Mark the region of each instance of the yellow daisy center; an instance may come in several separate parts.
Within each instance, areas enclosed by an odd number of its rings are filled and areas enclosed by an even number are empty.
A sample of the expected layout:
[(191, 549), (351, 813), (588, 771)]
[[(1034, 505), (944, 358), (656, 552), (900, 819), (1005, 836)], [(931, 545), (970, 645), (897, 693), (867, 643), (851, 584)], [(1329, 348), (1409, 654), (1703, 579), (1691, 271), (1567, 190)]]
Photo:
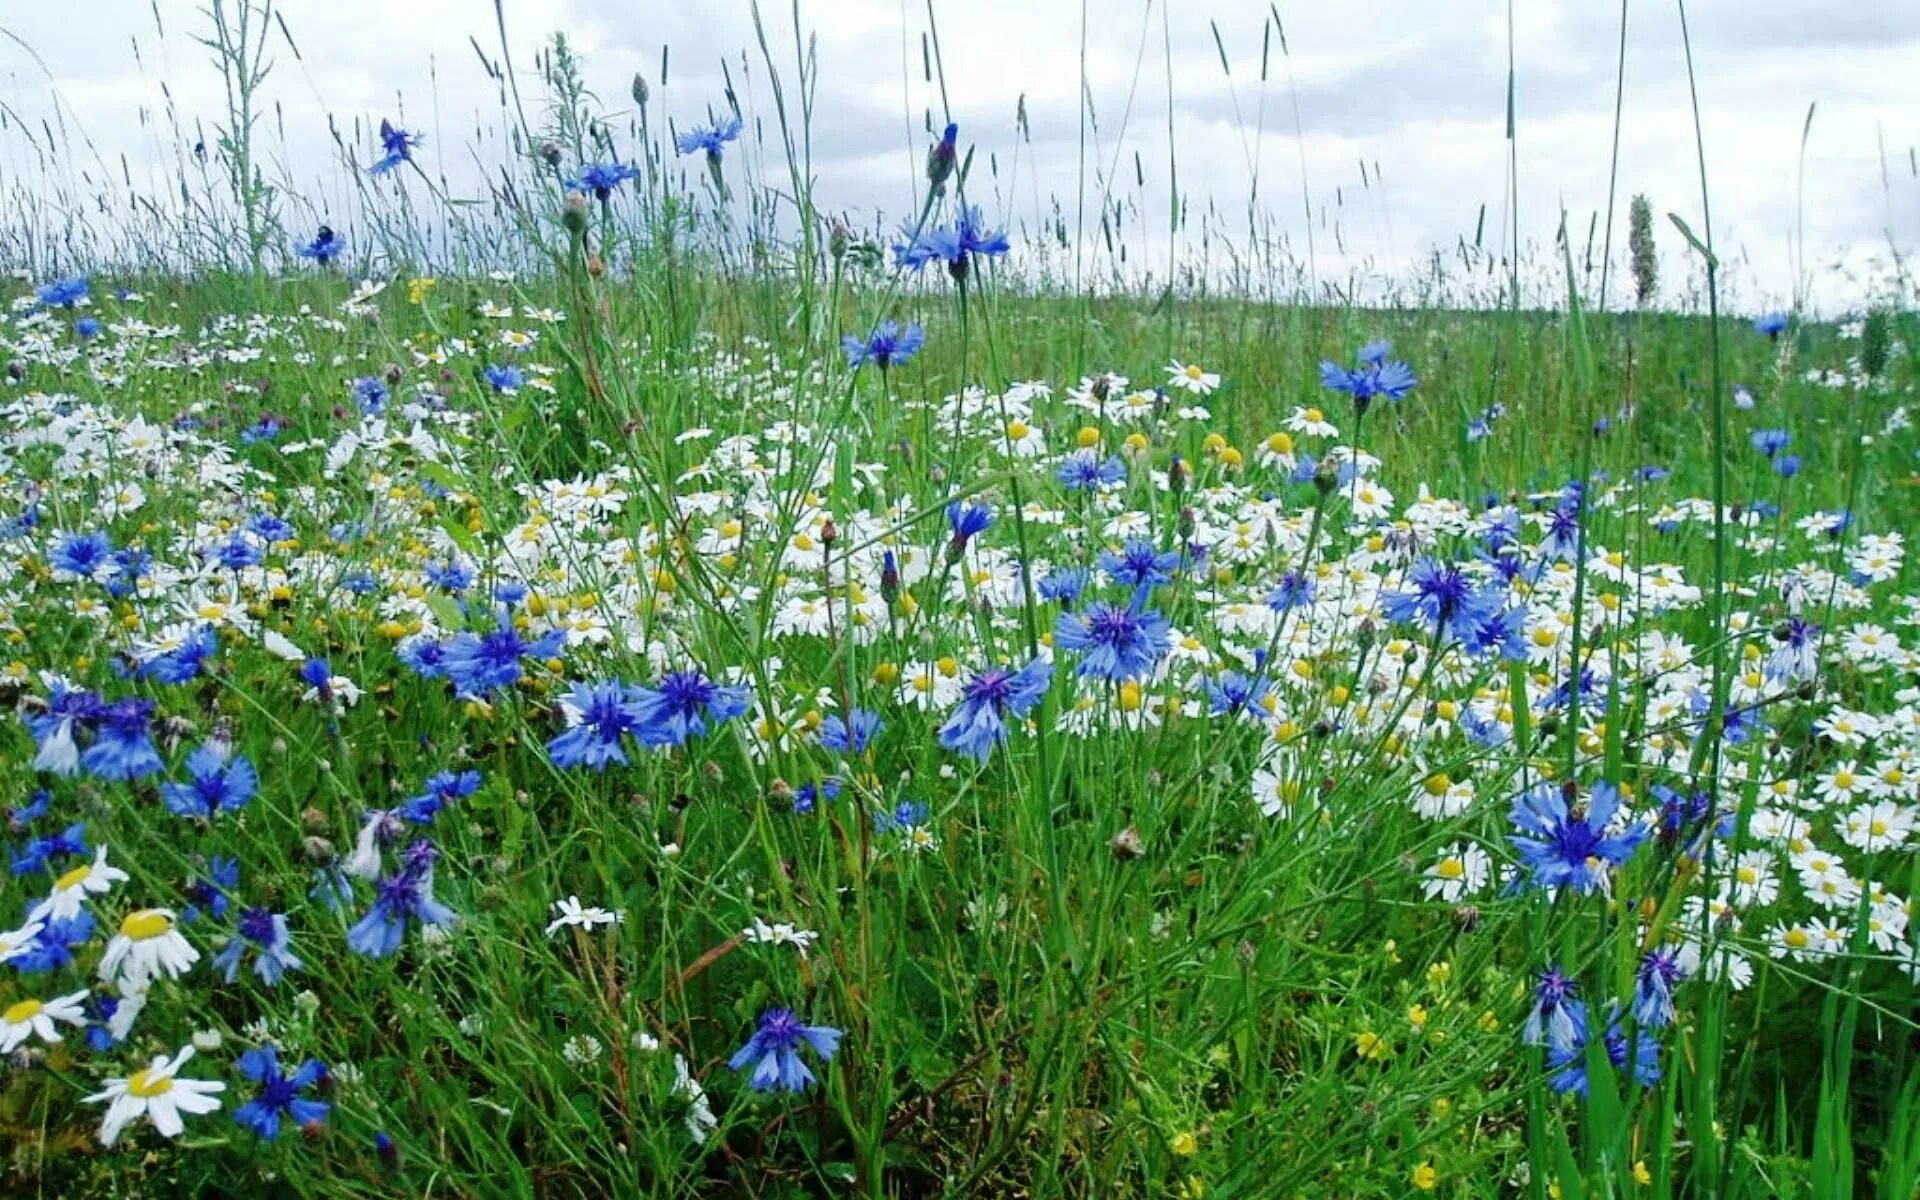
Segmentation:
[(173, 924), (171, 917), (161, 910), (148, 909), (135, 911), (124, 918), (121, 927), (121, 934), (135, 941), (143, 941), (163, 936), (172, 930)]
[(174, 1081), (171, 1076), (158, 1075), (150, 1068), (140, 1070), (127, 1080), (127, 1091), (129, 1095), (142, 1098), (149, 1098), (164, 1095), (173, 1089)]
[(39, 1001), (34, 999), (26, 999), (17, 1002), (0, 1012), (0, 1022), (12, 1025), (23, 1024), (39, 1014), (44, 1005)]

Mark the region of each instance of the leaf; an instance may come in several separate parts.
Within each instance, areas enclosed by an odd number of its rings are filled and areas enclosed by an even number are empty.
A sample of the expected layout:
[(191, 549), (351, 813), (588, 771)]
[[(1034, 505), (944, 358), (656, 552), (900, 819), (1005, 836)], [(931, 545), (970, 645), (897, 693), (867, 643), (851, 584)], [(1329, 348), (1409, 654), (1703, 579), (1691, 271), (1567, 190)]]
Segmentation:
[(1684, 238), (1703, 258), (1710, 268), (1717, 269), (1718, 265), (1717, 258), (1694, 233), (1686, 221), (1676, 213), (1668, 212), (1669, 220), (1677, 228)]

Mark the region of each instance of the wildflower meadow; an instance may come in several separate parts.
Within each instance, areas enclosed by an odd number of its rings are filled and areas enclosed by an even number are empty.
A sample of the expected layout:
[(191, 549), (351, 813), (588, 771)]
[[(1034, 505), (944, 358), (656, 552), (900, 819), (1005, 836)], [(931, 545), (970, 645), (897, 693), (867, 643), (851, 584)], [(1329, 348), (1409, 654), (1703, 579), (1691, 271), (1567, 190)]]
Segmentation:
[[(337, 114), (333, 162), (276, 167), (272, 89), (304, 69), (294, 3), (216, 0), (164, 16), (195, 28), (227, 106), (155, 126), (179, 147), (178, 196), (54, 173), (3, 181), (0, 305), (0, 1193), (43, 1196), (1878, 1197), (1919, 1197), (1920, 589), (1904, 541), (1920, 528), (1916, 285), (1897, 249), (1847, 306), (1732, 298), (1704, 143), (1695, 190), (1649, 198), (1610, 182), (1598, 234), (1580, 213), (1534, 244), (1484, 225), (1431, 273), (1367, 298), (1304, 271), (1294, 246), (1192, 208), (1015, 218), (1019, 165), (977, 152), (965, 82), (939, 54), (943, 4), (913, 14), (911, 138), (915, 204), (875, 216), (818, 207), (807, 7), (761, 13), (720, 90), (695, 94), (665, 50), (616, 94), (565, 35), (510, 27), (514, 4), (473, 7), (475, 64), (501, 97), (480, 141), (501, 164), (463, 192), (428, 157), (459, 130), (395, 110)], [(1277, 7), (1233, 70), (1277, 79), (1285, 33)], [(56, 161), (84, 149), (9, 116), (1, 133)], [(1887, 204), (1920, 198), (1898, 163)]]

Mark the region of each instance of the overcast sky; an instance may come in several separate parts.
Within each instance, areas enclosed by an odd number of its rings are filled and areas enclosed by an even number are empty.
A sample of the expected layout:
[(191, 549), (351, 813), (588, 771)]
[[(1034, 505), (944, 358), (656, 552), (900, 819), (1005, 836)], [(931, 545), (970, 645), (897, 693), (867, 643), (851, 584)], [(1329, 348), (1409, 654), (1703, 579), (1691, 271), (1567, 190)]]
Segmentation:
[[(1483, 203), (1488, 245), (1498, 243), (1506, 180), (1507, 6), (1494, 0), (1279, 0), (1288, 53), (1274, 39), (1268, 82), (1259, 80), (1267, 4), (1253, 0), (1087, 0), (1085, 46), (1088, 91), (1100, 128), (1087, 147), (1088, 211), (1097, 210), (1100, 176), (1118, 162), (1118, 190), (1140, 209), (1128, 236), (1136, 256), (1165, 261), (1169, 125), (1187, 218), (1181, 249), (1195, 252), (1209, 200), (1243, 233), (1252, 176), (1275, 229), (1303, 256), (1302, 163), (1315, 210), (1315, 255), (1322, 278), (1361, 268), (1413, 273), (1429, 249), (1472, 238)], [(1803, 216), (1815, 307), (1832, 310), (1858, 301), (1878, 261), (1920, 244), (1920, 190), (1910, 149), (1920, 140), (1920, 4), (1912, 0), (1695, 0), (1689, 6), (1717, 241), (1745, 309), (1786, 305), (1794, 294), (1791, 256), (1800, 132), (1810, 103), (1818, 103), (1806, 160)], [(326, 114), (346, 131), (400, 115), (430, 138), (420, 155), (459, 190), (476, 188), (476, 162), (501, 153), (499, 96), (468, 39), (500, 57), (491, 0), (281, 0), (300, 60), (276, 36), (268, 100), (282, 102), (289, 175), (326, 215), (346, 193)], [(37, 52), (53, 82), (21, 47), (0, 38), (0, 100), (31, 124), (60, 111), (109, 164), (125, 155), (135, 181), (164, 192), (176, 159), (162, 116), (164, 83), (184, 123), (221, 117), (222, 83), (190, 36), (205, 27), (196, 1), (157, 0), (164, 36), (149, 0), (85, 0), (0, 9), (0, 27)], [(977, 161), (969, 195), (987, 201), (989, 218), (1032, 230), (1059, 204), (1072, 232), (1080, 172), (1082, 7), (1067, 0), (934, 0), (948, 100)], [(926, 0), (799, 0), (802, 27), (819, 38), (813, 150), (819, 203), (863, 215), (910, 216), (928, 109), (938, 122), (943, 102), (920, 76)], [(552, 30), (565, 30), (583, 58), (587, 80), (623, 127), (635, 70), (653, 83), (652, 114), (687, 127), (724, 105), (721, 63), (728, 63), (749, 118), (765, 117), (769, 141), (745, 152), (785, 180), (772, 133), (773, 103), (746, 0), (505, 0), (510, 44), (531, 104), (533, 51)], [(1591, 214), (1606, 204), (1619, 12), (1612, 0), (1516, 0), (1520, 236), (1549, 250), (1564, 206), (1578, 252)], [(1626, 196), (1646, 191), (1656, 207), (1668, 299), (1679, 299), (1687, 276), (1681, 244), (1663, 216), (1672, 209), (1699, 225), (1699, 186), (1678, 16), (1672, 2), (1631, 0), (1616, 246), (1624, 241)], [(792, 104), (794, 55), (790, 0), (770, 0), (768, 35)], [(1024, 96), (1032, 143), (1018, 146), (1015, 112)], [(9, 135), (0, 170), (28, 165)], [(1223, 74), (1209, 22), (1217, 22), (1232, 73)], [(659, 83), (662, 44), (672, 47), (670, 81)]]

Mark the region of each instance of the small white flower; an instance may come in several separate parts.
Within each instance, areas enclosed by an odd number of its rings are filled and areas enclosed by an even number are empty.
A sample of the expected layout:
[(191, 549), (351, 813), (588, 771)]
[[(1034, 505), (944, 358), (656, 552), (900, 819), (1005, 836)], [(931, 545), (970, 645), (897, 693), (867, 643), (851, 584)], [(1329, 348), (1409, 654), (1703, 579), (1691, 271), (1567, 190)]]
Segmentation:
[(800, 929), (790, 923), (784, 922), (769, 924), (756, 916), (751, 926), (741, 932), (740, 936), (750, 943), (775, 945), (792, 944), (803, 959), (807, 957), (812, 944), (820, 936), (816, 931)]
[(1481, 890), (1489, 879), (1491, 863), (1487, 852), (1477, 844), (1456, 844), (1447, 849), (1439, 860), (1425, 872), (1421, 888), (1428, 899), (1437, 897), (1448, 903), (1454, 903)]
[(697, 1143), (704, 1144), (712, 1130), (717, 1127), (718, 1122), (699, 1083), (693, 1079), (683, 1055), (675, 1054), (676, 1081), (674, 1087), (675, 1094), (686, 1097), (689, 1105), (685, 1121), (689, 1133)]
[(555, 901), (552, 906), (558, 915), (546, 926), (546, 935), (551, 938), (562, 928), (577, 927), (589, 932), (600, 927), (624, 923), (625, 911), (611, 911), (595, 906), (583, 906), (577, 896), (570, 895), (563, 900)]
[(572, 1065), (579, 1067), (588, 1066), (598, 1061), (604, 1048), (597, 1038), (587, 1034), (581, 1034), (568, 1039), (562, 1046), (562, 1056)]

